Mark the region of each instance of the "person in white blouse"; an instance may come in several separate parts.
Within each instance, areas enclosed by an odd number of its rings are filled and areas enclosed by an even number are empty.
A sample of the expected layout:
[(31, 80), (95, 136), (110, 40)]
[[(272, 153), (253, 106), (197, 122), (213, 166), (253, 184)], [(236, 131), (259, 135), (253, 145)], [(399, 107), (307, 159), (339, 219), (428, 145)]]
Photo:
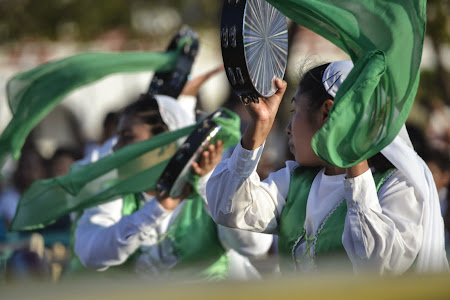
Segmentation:
[(440, 271), (449, 270), (444, 245), (443, 222), (439, 212), (436, 190), (431, 174), (423, 161), (414, 151), (404, 127), (392, 143), (371, 159), (344, 170), (328, 164), (316, 155), (311, 146), (311, 139), (327, 120), (338, 89), (353, 67), (352, 61), (339, 61), (315, 67), (305, 74), (292, 101), (292, 118), (286, 129), (290, 149), (296, 161), (286, 161), (286, 167), (270, 174), (268, 178), (261, 181), (256, 170), (267, 137), (272, 126), (280, 103), (286, 89), (287, 83), (279, 79), (275, 81), (278, 91), (268, 99), (260, 98), (259, 104), (251, 103), (247, 107), (251, 120), (240, 142), (229, 159), (222, 161), (215, 169), (207, 184), (207, 198), (213, 218), (218, 224), (250, 231), (277, 234), (281, 272), (338, 269), (346, 265), (356, 272), (370, 272), (400, 274), (409, 270), (426, 271)]
[[(116, 266), (132, 264), (134, 271), (146, 277), (162, 278), (181, 274), (190, 278), (207, 278), (258, 279), (260, 275), (247, 258), (262, 256), (268, 251), (272, 242), (271, 236), (224, 227), (214, 223), (209, 214), (206, 199), (206, 182), (216, 164), (220, 161), (223, 145), (219, 143), (218, 147), (210, 146), (203, 154), (199, 163), (194, 166), (195, 172), (202, 176), (197, 187), (201, 198), (187, 201), (188, 193), (178, 198), (158, 198), (153, 191), (147, 191), (137, 195), (132, 195), (85, 210), (76, 226), (74, 251), (84, 266), (91, 269), (104, 270)], [(117, 141), (113, 148), (117, 149), (133, 143), (147, 139), (162, 132), (175, 130), (194, 123), (194, 114), (189, 112), (177, 101), (167, 96), (157, 94), (153, 100), (147, 95), (127, 107), (120, 117)], [(107, 154), (107, 150), (102, 150), (100, 156)]]

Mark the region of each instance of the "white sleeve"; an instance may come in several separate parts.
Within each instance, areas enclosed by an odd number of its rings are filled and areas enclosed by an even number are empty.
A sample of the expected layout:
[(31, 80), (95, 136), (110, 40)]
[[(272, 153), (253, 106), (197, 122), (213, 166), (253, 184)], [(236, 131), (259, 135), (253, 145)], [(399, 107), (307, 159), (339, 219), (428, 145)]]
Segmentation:
[(241, 255), (252, 258), (256, 258), (265, 255), (270, 248), (272, 244), (273, 240), (273, 236), (270, 234), (260, 233), (243, 230), (235, 228), (231, 228), (220, 225), (216, 225), (218, 226), (218, 235), (221, 242), (223, 246), (226, 250), (232, 249)]
[(217, 165), (207, 184), (207, 199), (212, 217), (217, 223), (225, 226), (258, 232), (271, 233), (277, 233), (278, 222), (287, 197), (289, 187), (291, 170), (297, 165), (295, 162), (287, 162), (286, 167), (276, 172), (270, 174), (266, 180), (261, 181), (256, 171), (257, 165), (263, 150), (263, 146), (251, 151), (242, 148), (240, 142), (234, 150), (232, 156), (228, 159), (224, 160)]
[[(78, 220), (75, 232), (75, 242), (74, 249), (78, 257), (85, 267), (99, 270), (103, 270), (111, 266), (119, 265), (126, 261), (141, 245), (143, 240), (146, 240), (146, 246), (149, 240), (157, 241), (156, 231), (156, 227), (170, 212), (163, 209), (155, 199), (148, 202), (139, 210), (128, 216), (122, 216), (123, 201), (121, 199), (107, 203), (85, 210), (81, 218)], [(154, 239), (149, 239), (152, 235), (156, 235)]]
[[(218, 236), (223, 246), (226, 250), (232, 249), (241, 255), (252, 258), (264, 255), (269, 249), (272, 244), (273, 239), (272, 235), (247, 231), (235, 228), (231, 228), (220, 225), (217, 225), (218, 232)], [(205, 201), (205, 208), (209, 214), (211, 214), (206, 200), (206, 185), (212, 173), (212, 171), (206, 175), (201, 177), (198, 184), (198, 190), (200, 195)]]
[(422, 218), (423, 210), (423, 202), (415, 195), (414, 189), (400, 172), (396, 171), (383, 185), (377, 194), (375, 185), (370, 169), (361, 175), (344, 181), (346, 199), (348, 208), (343, 237), (343, 244), (352, 262), (355, 271), (371, 270), (380, 273), (401, 273), (409, 269), (414, 262), (420, 249), (423, 238)]

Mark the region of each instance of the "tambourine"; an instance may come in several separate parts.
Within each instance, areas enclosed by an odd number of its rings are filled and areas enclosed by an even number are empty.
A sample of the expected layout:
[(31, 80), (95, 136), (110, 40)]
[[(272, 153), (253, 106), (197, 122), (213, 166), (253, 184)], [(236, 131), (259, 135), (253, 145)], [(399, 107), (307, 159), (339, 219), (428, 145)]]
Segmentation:
[(174, 197), (178, 197), (181, 195), (191, 173), (191, 168), (192, 162), (196, 161), (210, 143), (212, 139), (222, 129), (217, 123), (213, 121), (213, 118), (218, 117), (230, 117), (227, 113), (220, 109), (215, 112), (203, 120), (194, 130), (173, 156), (160, 177), (156, 185), (156, 191), (159, 197), (169, 196)]
[(232, 88), (246, 105), (252, 101), (258, 104), (258, 97), (271, 97), (277, 90), (274, 82), (274, 78), (283, 78), (287, 64), (288, 42), (288, 34), (286, 17), (264, 0), (224, 0), (221, 25), (221, 48), (226, 74)]
[(155, 72), (149, 86), (148, 93), (152, 95), (162, 94), (170, 96), (177, 99), (185, 85), (192, 68), (192, 66), (198, 53), (199, 43), (198, 38), (198, 34), (187, 26), (183, 26), (172, 39), (166, 51), (172, 51), (177, 49), (181, 40), (189, 40), (181, 51), (174, 68), (172, 71), (164, 72)]

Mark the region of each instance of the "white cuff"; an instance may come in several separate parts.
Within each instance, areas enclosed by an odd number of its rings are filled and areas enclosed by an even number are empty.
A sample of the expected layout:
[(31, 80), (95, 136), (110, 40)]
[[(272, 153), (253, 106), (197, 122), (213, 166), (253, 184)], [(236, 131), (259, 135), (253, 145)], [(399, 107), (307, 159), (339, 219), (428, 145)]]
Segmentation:
[(264, 148), (265, 142), (258, 148), (253, 150), (249, 150), (242, 148), (241, 143), (242, 139), (236, 147), (233, 152), (233, 153), (228, 162), (228, 166), (229, 170), (238, 174), (242, 178), (246, 178), (250, 176), (254, 172), (255, 172), (263, 150)]
[(366, 211), (370, 209), (378, 211), (382, 211), (378, 200), (376, 188), (372, 173), (369, 168), (367, 171), (360, 175), (353, 178), (344, 179), (344, 183), (345, 197), (347, 203), (348, 213), (354, 213), (362, 211)]
[(164, 209), (154, 197), (153, 199), (145, 204), (136, 214), (136, 223), (139, 224), (139, 228), (142, 232), (147, 233), (153, 229), (166, 217), (171, 213), (171, 211)]

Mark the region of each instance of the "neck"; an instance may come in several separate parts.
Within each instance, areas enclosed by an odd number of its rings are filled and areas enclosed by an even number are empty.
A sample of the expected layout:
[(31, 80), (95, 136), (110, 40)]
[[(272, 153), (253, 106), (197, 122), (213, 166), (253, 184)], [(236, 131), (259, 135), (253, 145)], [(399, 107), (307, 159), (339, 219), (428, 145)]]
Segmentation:
[(326, 165), (325, 168), (325, 174), (330, 176), (344, 174), (346, 173), (346, 170), (342, 168), (337, 167), (330, 165)]
[(146, 191), (145, 193), (150, 196), (156, 196), (156, 192), (154, 191)]

